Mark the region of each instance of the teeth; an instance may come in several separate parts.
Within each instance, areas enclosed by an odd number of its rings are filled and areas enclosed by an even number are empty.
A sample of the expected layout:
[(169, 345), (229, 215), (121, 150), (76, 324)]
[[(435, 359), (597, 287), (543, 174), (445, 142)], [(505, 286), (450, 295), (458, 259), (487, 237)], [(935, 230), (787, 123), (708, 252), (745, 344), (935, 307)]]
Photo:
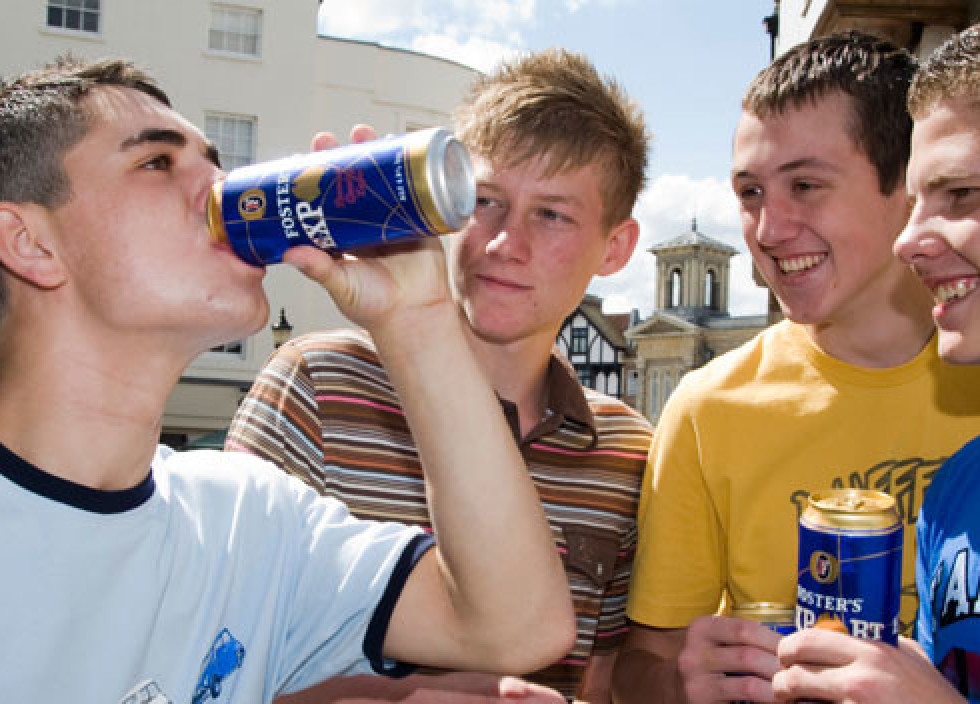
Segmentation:
[(826, 258), (826, 254), (810, 255), (787, 259), (783, 259), (777, 260), (778, 266), (783, 273), (794, 273), (804, 271), (814, 267)]
[(977, 288), (978, 282), (978, 278), (965, 278), (952, 282), (941, 284), (934, 289), (934, 296), (939, 303), (947, 303), (964, 297)]

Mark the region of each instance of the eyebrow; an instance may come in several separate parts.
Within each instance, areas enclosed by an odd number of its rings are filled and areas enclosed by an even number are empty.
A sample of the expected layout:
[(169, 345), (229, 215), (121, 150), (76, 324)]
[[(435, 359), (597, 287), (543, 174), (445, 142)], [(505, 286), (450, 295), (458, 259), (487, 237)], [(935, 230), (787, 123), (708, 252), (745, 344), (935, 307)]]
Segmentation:
[(951, 184), (977, 178), (980, 174), (974, 171), (951, 171), (951, 172), (934, 176), (928, 179), (925, 184), (925, 191), (930, 192), (941, 190), (947, 187)]
[[(126, 150), (147, 144), (165, 144), (178, 147), (185, 147), (188, 143), (187, 137), (179, 131), (167, 128), (146, 128), (135, 135), (125, 138), (120, 146), (121, 150)], [(220, 154), (215, 144), (210, 140), (205, 140), (204, 155), (216, 166), (220, 168)]]
[[(837, 172), (841, 170), (837, 166), (825, 160), (815, 157), (804, 157), (780, 165), (777, 169), (777, 173), (787, 173), (806, 168)], [(732, 172), (732, 178), (736, 179), (745, 178), (751, 178), (755, 175), (751, 170), (745, 169)]]

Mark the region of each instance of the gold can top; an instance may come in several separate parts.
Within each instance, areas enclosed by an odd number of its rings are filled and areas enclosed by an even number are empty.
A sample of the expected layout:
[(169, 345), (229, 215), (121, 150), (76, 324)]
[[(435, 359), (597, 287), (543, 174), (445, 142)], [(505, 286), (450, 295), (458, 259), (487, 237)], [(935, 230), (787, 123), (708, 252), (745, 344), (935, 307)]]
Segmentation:
[(884, 530), (892, 528), (900, 524), (896, 503), (893, 497), (881, 491), (855, 488), (843, 488), (816, 491), (810, 494), (800, 522), (819, 527), (861, 530)]
[(731, 615), (740, 618), (765, 623), (795, 623), (795, 607), (789, 604), (776, 602), (749, 602), (735, 606)]

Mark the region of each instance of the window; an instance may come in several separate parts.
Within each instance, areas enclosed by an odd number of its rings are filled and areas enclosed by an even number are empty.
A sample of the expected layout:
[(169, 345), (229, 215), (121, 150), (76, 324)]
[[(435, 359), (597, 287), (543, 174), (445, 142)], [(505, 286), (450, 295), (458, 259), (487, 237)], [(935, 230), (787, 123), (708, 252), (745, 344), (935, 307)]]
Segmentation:
[(661, 410), (660, 396), (659, 371), (652, 371), (649, 376), (649, 392), (648, 407), (649, 411), (648, 415), (652, 418), (658, 418)]
[(716, 293), (717, 293), (716, 278), (714, 271), (710, 270), (706, 273), (705, 284), (705, 288), (704, 297), (705, 307), (712, 310), (717, 310), (718, 304), (717, 306)]
[(580, 383), (583, 387), (591, 388), (595, 388), (591, 372), (588, 367), (577, 367), (576, 370), (577, 376)]
[(256, 119), (251, 117), (215, 114), (206, 114), (205, 134), (218, 148), (223, 168), (228, 170), (253, 163), (255, 159), (255, 147)]
[(261, 11), (250, 9), (213, 5), (211, 9), (211, 23), (209, 31), (209, 48), (218, 51), (253, 56), (260, 56), (261, 28)]
[(82, 31), (96, 33), (100, 32), (100, 0), (47, 0), (47, 27)]
[(209, 350), (212, 352), (227, 354), (244, 357), (244, 345), (242, 341), (236, 341), (224, 345), (220, 345), (212, 348)]
[(682, 297), (681, 293), (682, 279), (681, 273), (679, 269), (673, 269), (670, 274), (668, 293), (668, 308), (676, 308), (681, 305)]
[(585, 328), (572, 328), (571, 353), (574, 354), (586, 354), (587, 350), (587, 338), (588, 330)]

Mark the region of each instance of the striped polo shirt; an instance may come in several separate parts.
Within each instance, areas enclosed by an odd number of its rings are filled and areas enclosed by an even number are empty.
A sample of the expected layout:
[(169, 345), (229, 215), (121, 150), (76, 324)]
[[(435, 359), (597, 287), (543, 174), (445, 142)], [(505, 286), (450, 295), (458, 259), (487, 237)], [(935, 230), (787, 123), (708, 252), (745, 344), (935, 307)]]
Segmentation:
[[(305, 335), (283, 345), (261, 372), (232, 422), (225, 449), (251, 452), (270, 460), (326, 495), (342, 500), (356, 517), (397, 521), (431, 529), (418, 453), (394, 389), (366, 332), (343, 329)], [(517, 442), (536, 486), (565, 567), (577, 617), (577, 640), (566, 658), (527, 678), (555, 688), (570, 698), (576, 694), (589, 656), (613, 653), (626, 634), (625, 604), (636, 540), (636, 510), (652, 427), (640, 414), (619, 401), (581, 386), (565, 359), (554, 352), (548, 369), (548, 409), (537, 427)], [(519, 432), (515, 404), (500, 401), (516, 438)]]

